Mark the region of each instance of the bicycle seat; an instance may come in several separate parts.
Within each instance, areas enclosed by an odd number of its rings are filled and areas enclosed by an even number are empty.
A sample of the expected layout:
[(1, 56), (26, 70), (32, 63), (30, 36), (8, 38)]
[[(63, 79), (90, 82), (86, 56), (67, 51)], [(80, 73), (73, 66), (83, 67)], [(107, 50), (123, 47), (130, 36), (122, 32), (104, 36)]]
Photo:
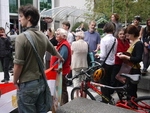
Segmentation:
[(137, 84), (139, 82), (140, 78), (140, 74), (128, 74), (122, 73), (121, 76), (126, 77), (124, 78), (130, 79), (131, 82), (135, 84)]

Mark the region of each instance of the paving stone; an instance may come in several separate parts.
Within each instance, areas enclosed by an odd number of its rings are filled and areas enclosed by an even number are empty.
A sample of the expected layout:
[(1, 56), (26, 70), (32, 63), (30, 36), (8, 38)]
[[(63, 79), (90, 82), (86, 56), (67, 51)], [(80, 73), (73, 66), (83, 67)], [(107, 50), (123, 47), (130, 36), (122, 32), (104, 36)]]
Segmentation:
[(101, 102), (98, 102), (91, 100), (83, 98), (77, 98), (60, 107), (58, 109), (56, 112), (57, 113), (135, 113), (135, 111), (130, 110), (118, 107), (111, 105), (105, 104)]

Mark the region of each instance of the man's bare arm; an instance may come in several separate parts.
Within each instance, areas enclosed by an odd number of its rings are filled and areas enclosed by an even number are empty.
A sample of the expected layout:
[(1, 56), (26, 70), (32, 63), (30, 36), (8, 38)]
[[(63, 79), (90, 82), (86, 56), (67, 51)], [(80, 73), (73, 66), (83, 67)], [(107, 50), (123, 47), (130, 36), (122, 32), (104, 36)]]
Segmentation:
[(19, 77), (21, 73), (23, 66), (24, 65), (14, 64), (14, 75), (13, 82), (16, 86), (18, 89), (18, 81), (19, 83), (18, 79), (19, 81)]

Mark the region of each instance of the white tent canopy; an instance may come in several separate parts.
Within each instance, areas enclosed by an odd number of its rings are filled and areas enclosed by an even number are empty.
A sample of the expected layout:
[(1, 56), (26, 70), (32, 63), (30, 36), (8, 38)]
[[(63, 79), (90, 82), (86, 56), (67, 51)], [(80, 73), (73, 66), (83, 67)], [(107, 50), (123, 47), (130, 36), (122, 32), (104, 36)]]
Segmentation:
[(78, 9), (75, 7), (69, 7), (65, 6), (67, 7), (56, 7), (52, 9), (46, 10), (41, 12), (41, 17), (50, 17), (56, 20), (59, 20), (67, 18), (70, 16), (77, 18), (75, 19), (80, 18), (85, 18), (86, 20), (87, 16), (85, 15), (90, 13), (90, 12), (86, 10), (82, 9)]

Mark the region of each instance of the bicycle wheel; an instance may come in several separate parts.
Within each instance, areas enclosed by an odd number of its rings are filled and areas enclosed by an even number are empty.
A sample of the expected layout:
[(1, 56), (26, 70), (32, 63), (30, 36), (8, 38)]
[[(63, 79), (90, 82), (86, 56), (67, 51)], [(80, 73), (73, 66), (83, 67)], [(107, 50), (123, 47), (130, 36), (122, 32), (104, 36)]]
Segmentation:
[(71, 100), (73, 100), (75, 98), (82, 97), (93, 100), (96, 100), (92, 94), (87, 90), (85, 90), (81, 92), (80, 87), (76, 87), (72, 89), (71, 94)]
[(139, 97), (134, 100), (138, 105), (139, 108), (142, 108), (148, 111), (149, 113), (150, 111), (150, 96), (141, 96), (143, 97)]

